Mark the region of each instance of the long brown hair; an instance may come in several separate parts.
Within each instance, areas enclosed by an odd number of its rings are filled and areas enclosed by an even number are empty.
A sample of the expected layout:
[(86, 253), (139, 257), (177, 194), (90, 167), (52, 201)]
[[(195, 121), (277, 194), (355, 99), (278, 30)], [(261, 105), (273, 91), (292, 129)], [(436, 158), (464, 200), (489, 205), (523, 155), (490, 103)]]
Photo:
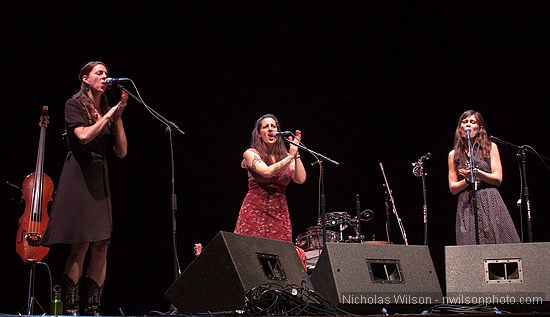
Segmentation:
[[(254, 129), (252, 130), (250, 147), (255, 149), (258, 151), (261, 158), (266, 164), (270, 165), (282, 159), (287, 156), (288, 152), (283, 140), (278, 137), (273, 150), (273, 153), (269, 152), (265, 144), (260, 137), (260, 133), (262, 121), (267, 118), (271, 118), (275, 121), (278, 131), (281, 131), (280, 127), (279, 122), (275, 115), (271, 114), (264, 114), (258, 119), (256, 121)], [(275, 162), (272, 162), (271, 159), (270, 154), (274, 154)]]
[[(78, 99), (81, 103), (87, 115), (89, 124), (95, 123), (89, 110), (89, 109), (94, 107), (93, 102), (89, 97), (87, 93), (90, 89), (88, 84), (83, 81), (83, 76), (88, 76), (94, 67), (98, 65), (103, 65), (108, 71), (108, 67), (103, 62), (99, 61), (91, 61), (83, 66), (79, 74), (79, 80), (81, 83), (80, 90), (72, 96), (73, 98)], [(108, 102), (104, 93), (101, 98), (99, 111), (101, 115), (105, 114), (108, 110)]]
[(460, 131), (461, 124), (464, 119), (472, 115), (474, 115), (478, 124), (479, 128), (477, 136), (472, 145), (472, 147), (475, 151), (476, 147), (481, 152), (483, 159), (488, 160), (490, 157), (491, 146), (491, 142), (489, 137), (483, 116), (479, 111), (473, 110), (466, 110), (459, 118), (455, 132), (454, 143), (454, 148), (455, 154), (454, 158), (456, 162), (466, 158), (466, 151), (468, 147), (467, 139), (463, 137)]

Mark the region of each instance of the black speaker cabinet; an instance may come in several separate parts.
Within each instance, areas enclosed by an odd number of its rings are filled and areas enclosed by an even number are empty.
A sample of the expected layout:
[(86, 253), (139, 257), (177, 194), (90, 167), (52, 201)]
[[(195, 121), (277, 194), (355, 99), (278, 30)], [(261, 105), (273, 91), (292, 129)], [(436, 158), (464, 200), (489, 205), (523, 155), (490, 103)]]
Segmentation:
[(406, 309), (413, 305), (417, 307), (428, 307), (442, 303), (442, 292), (427, 246), (416, 246), (372, 244), (338, 243), (327, 243), (325, 249), (321, 254), (311, 277), (312, 282), (316, 292), (332, 303), (349, 312), (360, 313), (376, 312), (381, 308)]
[(232, 311), (243, 306), (246, 292), (253, 287), (267, 283), (273, 283), (281, 285), (295, 284), (300, 285), (303, 278), (306, 273), (293, 244), (288, 242), (246, 236), (225, 232), (219, 232), (196, 259), (189, 265), (178, 279), (166, 290), (165, 295), (174, 306), (182, 313), (197, 312), (209, 312)]
[(470, 304), (482, 301), (486, 302), (507, 304), (514, 303), (537, 304), (550, 301), (550, 243), (545, 242), (541, 243), (491, 244), (480, 245), (452, 246), (445, 247), (446, 286), (447, 300), (457, 304)]

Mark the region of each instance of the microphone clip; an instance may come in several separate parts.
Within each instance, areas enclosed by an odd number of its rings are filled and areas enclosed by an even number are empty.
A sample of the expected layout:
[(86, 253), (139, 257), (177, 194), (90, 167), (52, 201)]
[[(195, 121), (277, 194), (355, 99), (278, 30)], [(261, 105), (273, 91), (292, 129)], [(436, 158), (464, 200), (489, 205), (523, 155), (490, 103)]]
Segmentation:
[(423, 175), (424, 171), (423, 165), (423, 161), (420, 161), (419, 159), (419, 161), (412, 163), (413, 169), (412, 171), (414, 176), (419, 177), (420, 177)]
[(428, 160), (431, 155), (431, 154), (429, 151), (428, 153), (420, 157), (417, 161), (412, 163), (413, 169), (413, 174), (418, 177), (421, 177), (423, 174), (424, 173), (423, 168), (424, 162)]

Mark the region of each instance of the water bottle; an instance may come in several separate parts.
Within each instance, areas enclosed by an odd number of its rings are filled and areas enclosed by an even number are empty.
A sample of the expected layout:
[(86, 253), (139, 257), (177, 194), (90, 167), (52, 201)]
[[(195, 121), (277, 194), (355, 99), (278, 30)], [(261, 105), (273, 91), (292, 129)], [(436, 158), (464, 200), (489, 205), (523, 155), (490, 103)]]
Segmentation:
[(50, 305), (50, 312), (52, 316), (55, 316), (62, 315), (63, 311), (63, 304), (61, 298), (61, 286), (56, 284), (53, 288), (53, 294)]

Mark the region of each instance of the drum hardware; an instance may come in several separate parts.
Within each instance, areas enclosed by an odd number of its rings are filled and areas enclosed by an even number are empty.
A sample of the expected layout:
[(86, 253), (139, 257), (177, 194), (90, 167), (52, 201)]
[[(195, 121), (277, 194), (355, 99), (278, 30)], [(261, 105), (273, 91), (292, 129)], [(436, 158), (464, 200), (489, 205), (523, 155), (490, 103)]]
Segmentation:
[[(325, 222), (325, 227), (338, 227), (335, 231), (339, 233), (339, 238), (337, 242), (346, 242), (350, 241), (357, 242), (364, 241), (364, 237), (365, 236), (361, 235), (360, 226), (361, 222), (366, 222), (372, 220), (374, 216), (374, 212), (370, 209), (366, 209), (358, 213), (359, 217), (352, 217), (346, 212), (334, 212), (326, 213)], [(344, 240), (343, 231), (348, 228), (350, 228), (355, 231), (355, 236), (349, 236), (347, 240), (345, 238)], [(320, 228), (322, 221), (320, 218), (317, 223)], [(326, 242), (331, 242), (328, 238)]]
[[(357, 243), (361, 243), (365, 240), (365, 236), (360, 234), (360, 226), (361, 222), (371, 221), (374, 216), (373, 210), (366, 209), (358, 213), (353, 219), (348, 212), (332, 212), (324, 214), (324, 223), (322, 217), (318, 217), (317, 224), (318, 225), (307, 227), (305, 232), (297, 236), (295, 242), (295, 246), (303, 250), (305, 254), (305, 259), (307, 270), (314, 269), (317, 261), (323, 249), (326, 242), (345, 243), (343, 242)], [(347, 240), (343, 238), (344, 230), (351, 228), (355, 234), (354, 236), (348, 236)], [(326, 230), (326, 241), (323, 241), (323, 227), (333, 229), (331, 230)]]
[(360, 221), (366, 222), (372, 220), (373, 216), (374, 218), (374, 213), (373, 211), (369, 209), (364, 209), (366, 210), (361, 211), (359, 215), (359, 218), (357, 217), (352, 218), (351, 221), (352, 223), (357, 222), (357, 218)]
[[(307, 228), (305, 233), (300, 234), (296, 239), (295, 245), (300, 248), (304, 250), (305, 256), (305, 260), (307, 269), (311, 269), (315, 268), (316, 263), (324, 246), (323, 237), (323, 230), (321, 226), (313, 226)], [(340, 242), (338, 233), (330, 230), (326, 230), (327, 242)]]
[[(324, 245), (323, 241), (322, 228), (317, 226), (308, 227), (306, 232), (299, 235), (296, 239), (296, 246), (300, 247), (305, 251), (317, 250), (322, 249), (323, 245)], [(339, 242), (338, 238), (338, 234), (334, 231), (326, 230), (327, 242)]]
[(361, 234), (361, 228), (360, 224), (361, 214), (360, 198), (359, 194), (356, 194), (356, 218), (357, 222), (355, 228), (355, 236), (348, 239), (351, 242), (357, 241), (361, 241), (363, 240), (363, 236)]
[(363, 243), (365, 238), (365, 236), (363, 235), (358, 236), (360, 237), (354, 236), (348, 236), (348, 240), (347, 238), (346, 243)]
[(338, 225), (343, 225), (347, 228), (347, 224), (351, 221), (351, 219), (350, 215), (346, 212), (330, 212), (325, 215), (325, 222), (327, 227), (330, 227)]
[[(339, 239), (338, 239), (340, 242), (344, 240), (343, 235), (343, 231), (349, 226), (351, 219), (350, 215), (346, 212), (331, 212), (325, 214), (325, 225), (327, 228), (330, 227), (338, 227)], [(322, 224), (322, 219), (321, 222)]]

